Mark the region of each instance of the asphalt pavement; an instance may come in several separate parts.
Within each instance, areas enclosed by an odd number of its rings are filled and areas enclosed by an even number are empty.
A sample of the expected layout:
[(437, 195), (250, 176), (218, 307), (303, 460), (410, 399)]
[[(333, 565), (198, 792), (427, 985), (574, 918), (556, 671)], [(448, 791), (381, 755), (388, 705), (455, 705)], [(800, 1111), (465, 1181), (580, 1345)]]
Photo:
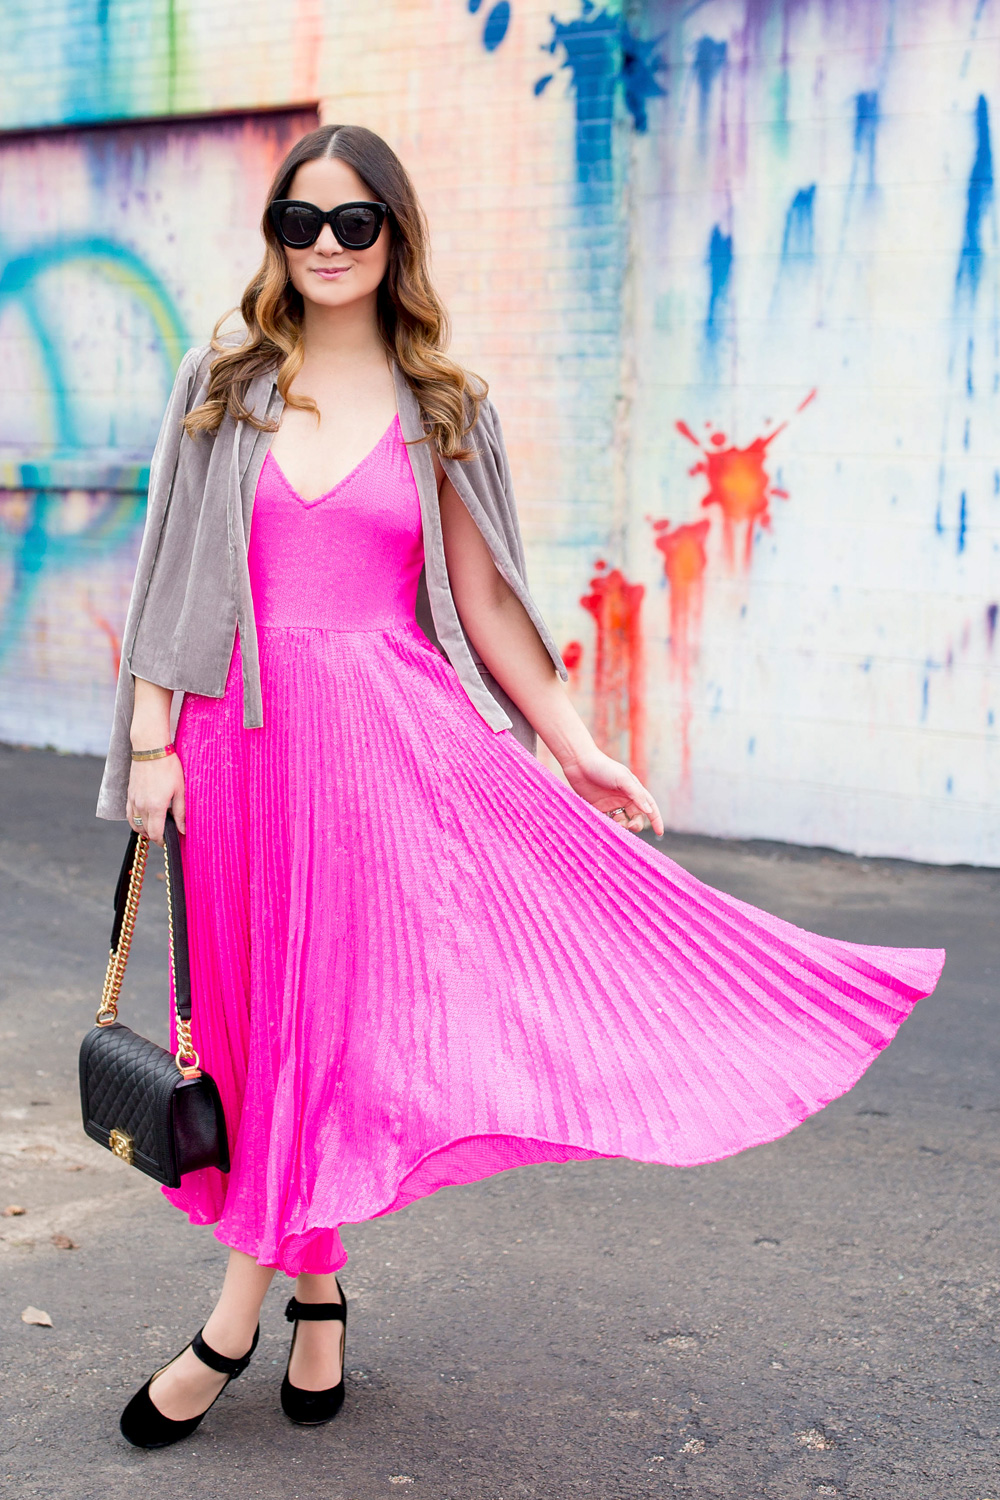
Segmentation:
[[(137, 1452), (117, 1434), (118, 1413), (131, 1392), (199, 1328), (221, 1283), (225, 1252), (207, 1228), (192, 1229), (150, 1182), (84, 1138), (79, 1121), (75, 1058), (104, 980), (112, 890), (127, 831), (93, 817), (101, 766), (98, 759), (0, 746), (0, 1206), (25, 1210), (0, 1219), (0, 1494), (79, 1500), (230, 1500), (554, 1500), (683, 1497), (687, 1500), (1000, 1500), (997, 1185), (1000, 1162), (998, 871), (922, 866), (763, 843), (734, 843), (668, 835), (661, 847), (702, 879), (806, 927), (853, 941), (947, 947), (945, 976), (853, 1091), (780, 1141), (703, 1168), (676, 1170), (614, 1160), (528, 1168), (437, 1194), (397, 1214), (344, 1231), (351, 1259), (342, 1279), (350, 1302), (346, 1408), (331, 1426), (309, 1431), (288, 1424), (277, 1401), (289, 1341), (282, 1311), (290, 1283), (277, 1276), (265, 1305), (259, 1353), (190, 1440), (164, 1452)], [(165, 886), (150, 873), (125, 986), (122, 1019), (163, 1041), (167, 1023)], [(29, 1305), (49, 1314), (51, 1328), (22, 1322)]]

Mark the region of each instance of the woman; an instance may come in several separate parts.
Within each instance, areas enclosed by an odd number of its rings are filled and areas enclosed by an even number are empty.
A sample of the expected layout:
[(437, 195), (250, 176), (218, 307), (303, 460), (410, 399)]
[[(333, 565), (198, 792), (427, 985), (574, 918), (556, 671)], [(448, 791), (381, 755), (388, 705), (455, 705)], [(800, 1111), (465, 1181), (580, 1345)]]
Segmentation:
[[(293, 1421), (328, 1421), (341, 1406), (346, 1305), (335, 1273), (347, 1260), (336, 1229), (398, 1208), (447, 1184), (472, 1181), (520, 1163), (615, 1156), (680, 1165), (709, 1161), (779, 1136), (850, 1087), (941, 973), (942, 952), (864, 947), (811, 935), (703, 885), (631, 833), (664, 827), (654, 800), (629, 769), (600, 752), (567, 697), (563, 662), (529, 594), (501, 427), (484, 387), (445, 356), (446, 318), (428, 280), (423, 219), (404, 168), (380, 138), (360, 127), (323, 127), (299, 141), (277, 173), (263, 221), (265, 260), (242, 300), (245, 334), (189, 353), (179, 370), (151, 470), (149, 510), (126, 627), (113, 734), (98, 815), (122, 818), (160, 843), (169, 806), (184, 837), (197, 1049), (224, 1097), (233, 1169), (193, 1172), (167, 1197), (231, 1248), (223, 1292), (200, 1334), (128, 1403), (121, 1429), (134, 1444), (158, 1447), (187, 1435), (254, 1351), (261, 1302), (277, 1267), (298, 1280), (287, 1314), (296, 1326), (280, 1400)], [(564, 783), (533, 758), (536, 730), (562, 765)], [(173, 691), (185, 694), (171, 747)]]

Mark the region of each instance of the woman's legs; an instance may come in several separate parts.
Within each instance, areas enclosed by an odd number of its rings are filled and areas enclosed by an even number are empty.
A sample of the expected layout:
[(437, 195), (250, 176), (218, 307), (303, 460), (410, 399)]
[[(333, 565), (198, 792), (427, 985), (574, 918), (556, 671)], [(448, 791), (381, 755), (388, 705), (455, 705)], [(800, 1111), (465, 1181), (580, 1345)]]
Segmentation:
[[(294, 1351), (289, 1370), (289, 1381), (298, 1389), (309, 1391), (322, 1391), (337, 1385), (341, 1379), (344, 1342), (344, 1325), (338, 1321), (301, 1321), (297, 1326)], [(325, 1275), (301, 1274), (297, 1280), (294, 1294), (301, 1303), (339, 1303), (341, 1299), (334, 1272)]]
[[(204, 1327), (203, 1336), (210, 1348), (230, 1358), (239, 1358), (249, 1350), (258, 1322), (261, 1305), (275, 1272), (274, 1267), (262, 1267), (249, 1255), (231, 1249), (221, 1296)], [(188, 1348), (157, 1377), (151, 1387), (150, 1396), (158, 1410), (171, 1420), (180, 1421), (202, 1413), (217, 1396), (225, 1383), (226, 1377), (210, 1369)]]

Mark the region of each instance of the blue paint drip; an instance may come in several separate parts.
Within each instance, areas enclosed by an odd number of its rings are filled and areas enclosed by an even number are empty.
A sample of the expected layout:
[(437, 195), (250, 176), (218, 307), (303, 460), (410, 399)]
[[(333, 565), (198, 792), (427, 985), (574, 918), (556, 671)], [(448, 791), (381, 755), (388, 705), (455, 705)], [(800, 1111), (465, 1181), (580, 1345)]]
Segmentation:
[(816, 188), (815, 183), (797, 191), (787, 211), (782, 244), (781, 261), (785, 265), (812, 261), (814, 254), (814, 207)]
[(727, 42), (718, 41), (707, 35), (700, 38), (697, 45), (693, 66), (699, 89), (699, 120), (703, 127), (706, 121), (710, 94), (713, 82), (727, 62)]
[(879, 103), (877, 90), (857, 93), (855, 101), (854, 152), (858, 160), (864, 159), (866, 170), (866, 188), (870, 191), (874, 189), (876, 168), (875, 162), (876, 140), (879, 121)]
[(500, 45), (506, 36), (510, 21), (511, 12), (508, 0), (500, 0), (490, 12), (486, 20), (483, 35), (483, 44), (488, 51), (493, 51)]
[(647, 99), (665, 96), (666, 90), (657, 82), (656, 73), (666, 70), (666, 63), (654, 51), (661, 37), (644, 42), (631, 32), (624, 19), (621, 24), (622, 81), (625, 106), (631, 116), (634, 129), (639, 133), (646, 133), (648, 125)]
[(977, 293), (982, 267), (983, 253), (981, 235), (984, 213), (992, 198), (994, 178), (993, 174), (988, 105), (985, 96), (979, 95), (976, 111), (976, 154), (969, 180), (964, 236), (956, 282), (958, 289), (967, 288), (973, 298)]
[(942, 515), (940, 499), (936, 508), (934, 525), (936, 534), (940, 536), (944, 534), (945, 530)]
[(109, 91), (110, 65), (111, 60), (109, 23), (110, 15), (110, 0), (97, 0), (95, 20), (98, 28), (99, 66), (102, 94), (106, 97)]
[[(582, 198), (585, 209), (610, 204), (613, 190), (612, 145), (615, 99), (620, 88), (635, 131), (645, 133), (648, 123), (646, 100), (666, 94), (655, 77), (667, 66), (655, 51), (659, 38), (643, 42), (631, 31), (625, 19), (606, 10), (598, 11), (592, 0), (582, 0), (580, 17), (564, 24), (552, 16), (553, 39), (542, 48), (554, 55), (560, 46), (566, 55), (562, 66), (571, 71), (576, 107), (576, 155), (577, 181), (584, 190)], [(538, 79), (533, 90), (539, 96), (553, 75)]]
[(949, 776), (946, 782), (946, 792), (950, 795), (953, 791), (953, 777)]
[(707, 337), (714, 342), (719, 334), (718, 318), (727, 301), (733, 254), (733, 238), (723, 234), (717, 224), (712, 230), (706, 262), (710, 275), (709, 301), (705, 329)]
[(961, 492), (957, 534), (957, 554), (963, 553), (965, 549), (967, 532), (967, 496), (966, 491)]
[(751, 737), (748, 742), (747, 751), (748, 755), (753, 755), (755, 752), (755, 746), (756, 742), (754, 737)]
[(989, 648), (992, 649), (996, 635), (998, 619), (998, 610), (1000, 608), (996, 602), (991, 602), (986, 609), (986, 622), (987, 640)]
[(468, 0), (468, 9), (469, 13), (475, 15), (479, 10), (483, 0)]
[(589, 19), (590, 8), (585, 6), (583, 16), (567, 24), (552, 19), (554, 34), (548, 49), (553, 54), (561, 44), (567, 56), (563, 65), (571, 70), (576, 102), (576, 155), (577, 181), (584, 190), (584, 205), (589, 206), (610, 196), (613, 112), (616, 77), (620, 71), (619, 20), (603, 12)]
[(926, 722), (929, 706), (929, 676), (925, 675), (922, 684), (922, 689), (921, 722)]

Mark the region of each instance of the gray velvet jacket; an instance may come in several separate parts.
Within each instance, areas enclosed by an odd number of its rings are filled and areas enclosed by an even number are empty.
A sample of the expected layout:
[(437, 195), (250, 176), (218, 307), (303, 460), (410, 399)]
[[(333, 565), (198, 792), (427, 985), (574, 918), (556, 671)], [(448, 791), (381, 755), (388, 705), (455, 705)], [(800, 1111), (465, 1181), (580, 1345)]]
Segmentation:
[[(226, 416), (216, 432), (191, 439), (182, 428), (183, 417), (205, 398), (213, 352), (209, 345), (188, 351), (179, 367), (151, 463), (146, 520), (125, 625), (110, 744), (97, 807), (99, 818), (125, 819), (135, 676), (178, 691), (222, 697), (238, 628), (242, 651), (245, 728), (261, 727), (263, 718), (257, 643), (247, 553), (255, 488), (273, 434)], [(482, 664), (460, 622), (448, 580), (433, 458), (428, 443), (416, 443), (408, 449), (420, 499), (425, 560), (415, 609), (420, 627), (449, 659), (474, 707), (495, 731), (509, 728), (528, 749), (535, 751), (535, 731)], [(495, 407), (487, 397), (471, 437), (478, 456), (466, 461), (443, 459), (444, 469), (481, 531), (497, 567), (528, 613), (561, 678), (568, 676), (560, 654), (527, 589), (524, 557), (504, 440)], [(417, 398), (396, 363), (392, 364), (402, 436), (410, 442), (424, 435)], [(258, 418), (278, 419), (284, 405), (272, 372), (253, 381), (246, 403)]]

